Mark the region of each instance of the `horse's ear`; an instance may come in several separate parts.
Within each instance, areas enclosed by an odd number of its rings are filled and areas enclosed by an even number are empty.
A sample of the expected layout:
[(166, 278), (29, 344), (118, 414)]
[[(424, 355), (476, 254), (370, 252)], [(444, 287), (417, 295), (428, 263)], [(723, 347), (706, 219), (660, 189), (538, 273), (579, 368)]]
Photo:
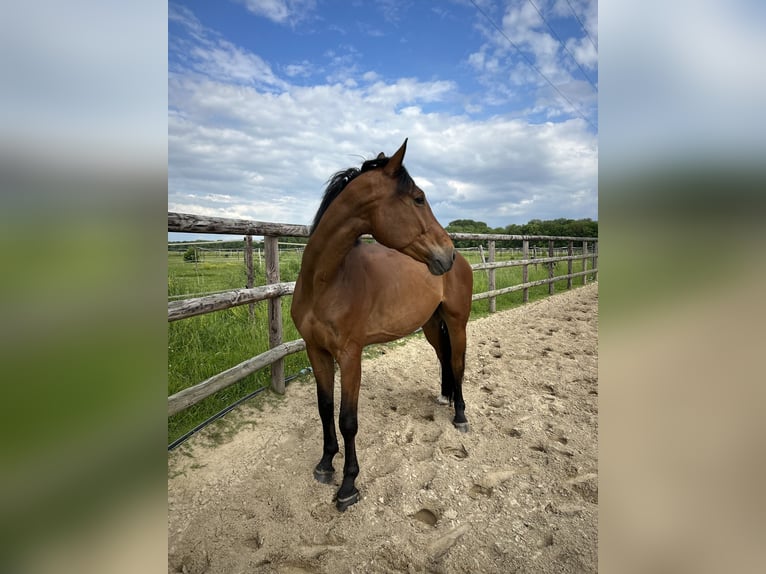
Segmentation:
[(406, 138), (401, 146), (397, 151), (390, 159), (384, 169), (384, 173), (390, 176), (395, 175), (400, 169), (402, 165), (406, 150), (407, 143), (408, 139)]
[(385, 159), (386, 156), (385, 155), (383, 152), (380, 152), (377, 157), (376, 159), (380, 160), (381, 159)]

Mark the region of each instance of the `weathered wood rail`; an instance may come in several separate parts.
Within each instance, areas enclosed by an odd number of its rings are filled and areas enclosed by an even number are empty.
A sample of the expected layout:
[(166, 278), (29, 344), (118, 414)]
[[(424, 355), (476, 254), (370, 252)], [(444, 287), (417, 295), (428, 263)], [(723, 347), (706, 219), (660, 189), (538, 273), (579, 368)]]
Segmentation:
[(295, 286), (295, 282), (289, 283), (278, 283), (246, 289), (240, 289), (194, 298), (168, 302), (168, 322), (174, 321), (246, 304), (248, 304), (292, 294)]
[[(270, 349), (241, 363), (168, 397), (168, 416), (173, 415), (267, 366), (271, 367), (271, 386), (276, 392), (284, 393), (284, 357), (305, 350), (305, 342), (301, 339), (284, 343), (282, 339), (281, 297), (292, 294), (296, 282), (280, 283), (278, 237), (309, 237), (310, 226), (213, 217), (168, 212), (168, 232), (240, 235), (245, 236), (245, 244), (252, 249), (252, 236), (263, 236), (267, 286), (252, 287), (252, 251), (249, 257), (248, 288), (168, 302), (168, 322), (265, 300), (269, 301), (268, 322)], [(488, 292), (473, 294), (473, 301), (489, 299), (489, 311), (496, 312), (496, 297), (521, 290), (523, 301), (528, 302), (530, 287), (548, 284), (549, 295), (554, 293), (554, 283), (566, 280), (566, 289), (572, 289), (572, 279), (581, 277), (584, 285), (590, 276), (597, 281), (598, 238), (525, 235), (450, 233), (452, 240), (478, 240), (487, 242), (487, 257), (482, 256), (483, 262), (471, 265), (474, 272), (486, 271), (488, 275)], [(522, 241), (522, 260), (495, 261), (497, 241)], [(496, 289), (496, 269), (515, 266), (522, 267), (522, 284)], [(548, 265), (548, 278), (533, 281), (528, 280), (529, 265)], [(548, 242), (548, 257), (529, 257), (530, 242)], [(554, 242), (566, 242), (568, 255), (554, 257)], [(567, 274), (555, 276), (555, 264), (567, 261)], [(583, 271), (573, 273), (573, 261), (583, 260)], [(574, 244), (582, 245), (582, 255), (574, 255)]]

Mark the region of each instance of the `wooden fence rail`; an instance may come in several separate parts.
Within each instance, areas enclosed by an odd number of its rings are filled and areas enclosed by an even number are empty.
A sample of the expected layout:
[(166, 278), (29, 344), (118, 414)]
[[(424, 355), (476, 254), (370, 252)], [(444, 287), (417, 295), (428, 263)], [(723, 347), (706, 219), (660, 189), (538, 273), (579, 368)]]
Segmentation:
[(278, 283), (247, 289), (240, 289), (183, 300), (168, 302), (168, 322), (174, 321), (246, 304), (251, 304), (256, 302), (292, 294), (294, 290), (295, 282), (288, 283)]
[(475, 294), (472, 297), (472, 301), (474, 301), (491, 298), (517, 291), (526, 290), (532, 287), (548, 284), (550, 285), (560, 280), (564, 280), (568, 277), (583, 277), (594, 272), (594, 270), (586, 270), (588, 271), (579, 272), (571, 274), (571, 276), (558, 276), (553, 279), (549, 278), (521, 284), (509, 287), (487, 292)]
[(235, 383), (253, 373), (282, 359), (288, 355), (305, 350), (305, 342), (300, 339), (277, 345), (271, 349), (211, 377), (200, 383), (182, 390), (176, 393), (168, 398), (168, 416), (175, 414), (213, 394)]
[[(271, 366), (271, 386), (277, 392), (284, 393), (284, 357), (305, 350), (305, 342), (301, 339), (284, 343), (282, 339), (281, 297), (294, 293), (295, 282), (280, 283), (278, 237), (309, 237), (310, 226), (202, 216), (168, 212), (168, 232), (244, 235), (246, 245), (252, 250), (252, 235), (263, 236), (267, 286), (251, 287), (252, 252), (244, 254), (248, 272), (248, 288), (168, 302), (168, 322), (265, 300), (269, 300), (269, 350), (168, 397), (168, 416), (173, 415), (267, 366)], [(523, 291), (522, 301), (527, 303), (529, 288), (549, 284), (549, 294), (554, 293), (554, 283), (566, 280), (566, 289), (572, 289), (572, 279), (582, 277), (584, 285), (589, 275), (597, 281), (598, 238), (528, 235), (449, 233), (452, 240), (478, 240), (487, 242), (487, 257), (482, 256), (483, 263), (471, 265), (474, 272), (486, 271), (488, 275), (488, 292), (473, 294), (472, 301), (489, 299), (490, 312), (496, 311), (496, 297), (516, 291)], [(522, 284), (495, 290), (495, 271), (501, 268), (522, 266)], [(522, 241), (521, 259), (495, 262), (497, 241)], [(530, 265), (548, 265), (548, 278), (528, 282), (528, 269)], [(547, 253), (548, 257), (529, 258), (530, 241), (547, 242), (547, 248), (533, 248)], [(554, 245), (555, 241), (567, 243), (567, 256), (554, 257)], [(556, 263), (567, 261), (567, 275), (554, 276)], [(583, 272), (573, 272), (572, 263), (577, 260), (583, 260)], [(582, 255), (574, 255), (574, 242), (582, 244)], [(594, 247), (592, 252), (587, 251), (589, 243)]]
[(273, 236), (308, 237), (310, 233), (310, 226), (255, 221), (225, 218), (198, 216), (197, 215), (168, 212), (168, 232), (175, 232), (221, 234), (236, 235)]
[(474, 271), (483, 270), (494, 269), (506, 267), (523, 266), (547, 263), (553, 262), (568, 261), (588, 259), (592, 259), (592, 255), (579, 255), (577, 256), (569, 256), (551, 257), (531, 259), (525, 259), (513, 260), (489, 263), (484, 263), (472, 264), (471, 266)]

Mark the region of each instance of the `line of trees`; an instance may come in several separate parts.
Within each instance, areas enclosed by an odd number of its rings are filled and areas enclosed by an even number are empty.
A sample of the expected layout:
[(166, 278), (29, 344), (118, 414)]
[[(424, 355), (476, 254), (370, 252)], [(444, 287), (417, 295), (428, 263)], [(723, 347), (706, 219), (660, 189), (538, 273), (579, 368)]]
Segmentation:
[[(510, 224), (504, 227), (491, 228), (484, 222), (467, 219), (461, 219), (450, 222), (445, 228), (448, 232), (459, 233), (524, 235), (536, 235), (582, 237), (598, 237), (598, 222), (589, 218), (577, 219), (558, 218), (553, 220), (532, 219), (527, 224)], [(475, 247), (482, 242), (473, 240), (456, 240), (455, 244), (457, 248)], [(522, 241), (497, 242), (497, 247), (521, 247)], [(547, 247), (547, 241), (532, 242), (529, 246)], [(567, 242), (557, 241), (554, 246), (565, 246)]]

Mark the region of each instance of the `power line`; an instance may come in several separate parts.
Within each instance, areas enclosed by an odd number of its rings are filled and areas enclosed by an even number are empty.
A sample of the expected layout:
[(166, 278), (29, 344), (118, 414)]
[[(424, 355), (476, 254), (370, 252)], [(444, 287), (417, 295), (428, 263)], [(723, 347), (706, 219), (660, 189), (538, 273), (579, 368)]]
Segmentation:
[(542, 13), (532, 0), (527, 0), (537, 12), (540, 17), (563, 48), (571, 58), (572, 60), (577, 66), (589, 84), (593, 87), (594, 91), (598, 92), (598, 89), (582, 67), (552, 27), (545, 18)]
[[(211, 423), (227, 414), (237, 406), (247, 400), (254, 397), (270, 387), (264, 386), (237, 400), (217, 413), (207, 419), (168, 445), (167, 450), (170, 451), (174, 449), (193, 435)], [(313, 372), (311, 367), (302, 368), (298, 373), (285, 378), (285, 384), (303, 375)]]
[(566, 2), (570, 8), (574, 16), (580, 25), (585, 34), (588, 38), (596, 51), (598, 51), (598, 48), (581, 20), (578, 16), (571, 4), (569, 0), (566, 0)]
[(598, 131), (596, 127), (571, 101), (555, 84), (545, 76), (542, 72), (524, 53), (517, 44), (513, 42), (497, 24), (476, 4), (475, 0), (470, 0), (474, 6), (507, 41), (511, 44), (530, 67), (538, 73), (545, 81), (551, 87), (570, 105), (574, 112), (589, 124), (594, 130)]

